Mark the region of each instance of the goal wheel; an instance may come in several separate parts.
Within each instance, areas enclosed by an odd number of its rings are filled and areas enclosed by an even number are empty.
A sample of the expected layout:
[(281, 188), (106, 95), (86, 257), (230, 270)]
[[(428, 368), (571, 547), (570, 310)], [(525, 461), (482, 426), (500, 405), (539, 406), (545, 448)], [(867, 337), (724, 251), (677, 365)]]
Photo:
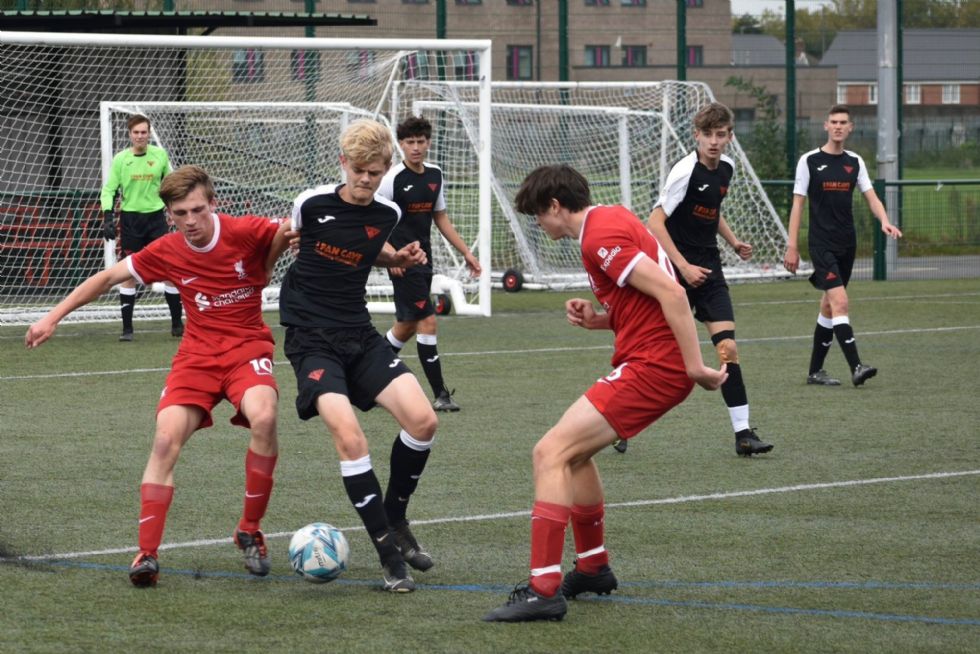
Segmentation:
[(502, 281), (503, 289), (507, 292), (516, 293), (522, 289), (524, 281), (522, 273), (518, 270), (514, 269), (509, 269), (503, 273)]
[(450, 297), (446, 294), (437, 294), (434, 298), (434, 305), (435, 313), (440, 316), (447, 315), (451, 312), (452, 304)]

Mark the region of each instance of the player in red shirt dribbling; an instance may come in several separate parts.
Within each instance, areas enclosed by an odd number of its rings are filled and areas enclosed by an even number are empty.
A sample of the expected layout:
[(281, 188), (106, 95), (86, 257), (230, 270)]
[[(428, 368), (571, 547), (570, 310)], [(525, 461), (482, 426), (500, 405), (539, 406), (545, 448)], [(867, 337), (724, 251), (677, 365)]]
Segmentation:
[(211, 410), (225, 397), (238, 411), (230, 422), (249, 428), (251, 437), (245, 463), (246, 477), (243, 515), (234, 533), (235, 544), (243, 551), (246, 569), (254, 575), (265, 576), (270, 568), (264, 537), (258, 526), (269, 502), (278, 450), (276, 430), (278, 391), (272, 371), (274, 344), (271, 332), (262, 320), (261, 295), (274, 262), (289, 244), (285, 234), (289, 224), (251, 215), (238, 218), (215, 213), (216, 203), (213, 185), (206, 171), (196, 166), (183, 166), (163, 179), (159, 192), (178, 231), (161, 237), (142, 250), (87, 279), (26, 332), (25, 345), (34, 349), (50, 338), (63, 317), (109, 291), (114, 286), (130, 279), (145, 284), (168, 279), (177, 285), (187, 318), (187, 326), (157, 407), (156, 429), (152, 449), (142, 480), (139, 526), (139, 551), (129, 571), (130, 581), (137, 587), (155, 586), (159, 572), (157, 553), (174, 490), (174, 468), (181, 449), (195, 431), (212, 425)]

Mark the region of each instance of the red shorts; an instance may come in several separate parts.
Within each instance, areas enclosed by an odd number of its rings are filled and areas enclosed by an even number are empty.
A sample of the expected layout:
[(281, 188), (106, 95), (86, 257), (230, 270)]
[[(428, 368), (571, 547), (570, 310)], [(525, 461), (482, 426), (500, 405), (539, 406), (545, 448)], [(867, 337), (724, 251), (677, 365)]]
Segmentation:
[(230, 423), (248, 428), (250, 423), (241, 413), (240, 404), (246, 391), (255, 386), (270, 386), (278, 392), (278, 388), (272, 372), (273, 364), (274, 344), (267, 341), (254, 341), (217, 356), (196, 354), (178, 353), (175, 357), (157, 408), (158, 413), (166, 407), (174, 405), (186, 405), (199, 407), (206, 413), (198, 429), (209, 427), (214, 423), (210, 412), (223, 399), (227, 399), (237, 410)]
[(643, 361), (630, 361), (620, 365), (608, 375), (600, 379), (586, 391), (585, 396), (603, 416), (615, 430), (619, 437), (627, 439), (635, 435), (657, 420), (668, 411), (682, 402), (690, 393), (694, 385), (683, 369), (678, 370), (673, 366)]

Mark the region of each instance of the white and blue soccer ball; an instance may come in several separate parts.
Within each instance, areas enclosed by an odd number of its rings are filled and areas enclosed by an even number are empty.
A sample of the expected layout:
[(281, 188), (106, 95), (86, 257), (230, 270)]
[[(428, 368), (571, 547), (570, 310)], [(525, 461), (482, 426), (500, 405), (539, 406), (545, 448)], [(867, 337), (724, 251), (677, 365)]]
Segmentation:
[(327, 523), (312, 523), (295, 532), (290, 542), (288, 553), (291, 565), (294, 571), (308, 581), (315, 583), (327, 583), (337, 578), (348, 568), (350, 553), (348, 541), (340, 530)]

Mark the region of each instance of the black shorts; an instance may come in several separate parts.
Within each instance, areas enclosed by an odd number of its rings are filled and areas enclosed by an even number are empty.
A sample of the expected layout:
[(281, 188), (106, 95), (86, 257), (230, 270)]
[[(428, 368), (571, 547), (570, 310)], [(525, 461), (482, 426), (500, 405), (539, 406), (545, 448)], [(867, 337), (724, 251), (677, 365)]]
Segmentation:
[(156, 239), (168, 233), (170, 229), (163, 210), (149, 213), (121, 212), (120, 217), (120, 248), (123, 258), (140, 251)]
[(688, 298), (696, 319), (701, 322), (711, 322), (734, 321), (734, 313), (728, 285), (723, 276), (712, 274), (703, 284), (695, 288), (684, 285)]
[(431, 287), (433, 272), (426, 270), (407, 269), (402, 277), (390, 276), (393, 285), (396, 320), (400, 322), (418, 321), (436, 313), (431, 298)]
[(818, 247), (810, 247), (809, 251), (814, 270), (809, 279), (810, 283), (819, 290), (825, 291), (841, 286), (846, 287), (851, 276), (856, 253), (856, 247), (837, 249)]
[(284, 351), (294, 370), (297, 380), (296, 408), (300, 419), (307, 420), (317, 415), (317, 398), (324, 393), (338, 393), (347, 397), (353, 405), (366, 412), (372, 408), (378, 395), (396, 378), (411, 371), (392, 351), (389, 344), (373, 327), (328, 329), (287, 327), (285, 331)]

